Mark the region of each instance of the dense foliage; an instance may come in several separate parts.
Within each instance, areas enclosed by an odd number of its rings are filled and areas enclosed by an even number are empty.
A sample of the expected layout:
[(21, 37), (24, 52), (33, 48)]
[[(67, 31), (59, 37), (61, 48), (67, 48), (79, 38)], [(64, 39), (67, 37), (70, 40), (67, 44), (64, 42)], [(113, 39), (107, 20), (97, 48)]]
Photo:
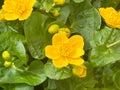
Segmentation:
[[(0, 12), (0, 71), (0, 84), (1, 90), (119, 90), (120, 88), (120, 29), (119, 31), (120, 25), (120, 15), (117, 14), (117, 16), (111, 17), (111, 12), (103, 14), (107, 16), (107, 19), (101, 16), (100, 11), (99, 13), (99, 8), (111, 7), (115, 9), (117, 13), (120, 13), (119, 11), (120, 7), (120, 0), (65, 0), (58, 3), (57, 0), (41, 0), (26, 0), (22, 0), (18, 3), (13, 3), (20, 0), (0, 0), (1, 11)], [(74, 66), (70, 65), (60, 68), (56, 68), (52, 62), (51, 58), (48, 58), (45, 53), (45, 47), (48, 45), (52, 45), (52, 39), (55, 33), (59, 31), (49, 31), (49, 27), (54, 24), (57, 25), (61, 28), (66, 29), (64, 28), (69, 28), (70, 32), (67, 33), (69, 38), (75, 35), (83, 36), (84, 42), (84, 57), (83, 54), (77, 55), (83, 59), (84, 59), (84, 66), (82, 70), (80, 69), (78, 70), (82, 71), (81, 76), (77, 75), (74, 75), (72, 69)], [(24, 8), (15, 8), (20, 5), (20, 7), (25, 6), (25, 11), (23, 16), (21, 16), (21, 11), (17, 12), (18, 9), (23, 10)], [(11, 15), (12, 10), (17, 10)], [(9, 5), (3, 5), (5, 1)], [(22, 1), (30, 2), (28, 4), (22, 2)], [(113, 27), (115, 23), (118, 27)], [(9, 4), (10, 2), (14, 2), (10, 5)], [(86, 71), (83, 73), (84, 69)], [(108, 23), (112, 23), (112, 25)], [(65, 32), (64, 31), (59, 32)], [(83, 45), (82, 48), (83, 50)]]

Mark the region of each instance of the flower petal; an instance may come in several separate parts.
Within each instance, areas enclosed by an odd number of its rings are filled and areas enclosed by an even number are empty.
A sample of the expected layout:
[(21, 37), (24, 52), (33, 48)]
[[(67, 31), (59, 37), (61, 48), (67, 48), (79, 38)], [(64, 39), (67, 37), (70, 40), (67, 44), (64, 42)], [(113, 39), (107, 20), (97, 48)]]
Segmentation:
[(99, 8), (100, 15), (102, 16), (106, 23), (108, 25), (114, 28), (116, 27), (114, 24), (116, 16), (117, 16), (117, 12), (114, 8), (110, 7), (106, 8)]
[(82, 65), (84, 62), (85, 61), (81, 58), (77, 58), (75, 59), (69, 59), (69, 64), (75, 65), (78, 66)]
[(59, 49), (53, 46), (49, 45), (45, 47), (45, 54), (48, 58), (52, 59), (56, 59), (60, 57), (60, 55), (58, 50)]
[(99, 11), (101, 15), (104, 19), (110, 18), (114, 13), (118, 13), (117, 12), (114, 8), (110, 7), (106, 8), (99, 8)]
[(77, 49), (73, 50), (73, 52), (71, 52), (70, 56), (73, 58), (77, 58), (83, 55), (84, 55), (84, 50), (80, 48), (75, 48)]
[(119, 19), (120, 15), (120, 11), (115, 17), (114, 23), (114, 27), (119, 28), (120, 30), (120, 17)]
[(67, 42), (68, 38), (67, 38), (66, 34), (62, 33), (57, 33), (53, 36), (52, 40), (52, 44), (56, 46), (62, 45), (63, 43)]
[(27, 0), (26, 6), (28, 3), (28, 6), (32, 8), (34, 5), (36, 1), (37, 0)]
[(25, 13), (23, 13), (19, 16), (19, 20), (24, 20), (28, 18), (31, 14), (33, 9), (31, 8), (29, 9), (27, 11), (27, 9), (23, 12)]
[(84, 46), (84, 44), (83, 37), (79, 35), (75, 35), (71, 37), (70, 36), (69, 43), (72, 44), (72, 47), (83, 48)]
[(4, 16), (5, 20), (16, 20), (18, 17), (18, 15), (14, 13), (6, 13)]
[(68, 65), (68, 60), (66, 58), (62, 57), (58, 58), (60, 59), (53, 59), (52, 61), (54, 65), (56, 68), (60, 68), (64, 67)]

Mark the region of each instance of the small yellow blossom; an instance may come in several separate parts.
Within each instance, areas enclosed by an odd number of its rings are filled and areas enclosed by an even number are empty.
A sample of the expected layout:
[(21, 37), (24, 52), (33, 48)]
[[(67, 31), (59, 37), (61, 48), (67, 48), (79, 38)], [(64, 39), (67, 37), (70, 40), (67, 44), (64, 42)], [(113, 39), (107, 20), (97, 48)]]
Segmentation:
[(5, 0), (4, 3), (3, 7), (2, 5), (2, 10), (5, 12), (4, 15), (5, 20), (17, 20), (15, 19), (23, 20), (27, 19), (30, 15), (31, 14), (33, 9), (33, 5), (35, 4), (36, 0)]
[(10, 53), (8, 51), (4, 51), (2, 54), (2, 58), (5, 60), (9, 60), (10, 58)]
[(65, 0), (54, 0), (54, 3), (57, 5), (63, 5), (65, 2)]
[(60, 15), (59, 11), (56, 9), (52, 11), (53, 16), (57, 17), (58, 16)]
[(59, 26), (60, 25), (55, 24), (51, 25), (48, 29), (48, 32), (51, 34), (57, 33), (59, 28)]
[(102, 16), (105, 21), (107, 25), (113, 28), (120, 28), (120, 12), (117, 12), (114, 8), (110, 7), (106, 8), (99, 8), (100, 15)]
[(65, 35), (67, 34), (61, 33), (57, 33), (53, 36), (52, 41), (52, 45), (49, 45), (45, 47), (45, 54), (48, 58), (52, 59), (52, 61), (55, 67), (60, 68), (67, 66), (69, 64), (80, 66), (81, 65), (85, 62), (84, 61), (80, 56), (84, 55), (84, 49), (83, 51), (84, 43), (82, 36), (78, 35), (75, 35), (69, 38)]
[(6, 68), (11, 66), (12, 64), (13, 63), (9, 61), (5, 61), (4, 63), (4, 67), (6, 67)]
[(79, 66), (73, 66), (73, 69), (72, 70), (74, 74), (81, 78), (86, 76), (87, 71), (86, 73), (86, 67), (83, 65)]

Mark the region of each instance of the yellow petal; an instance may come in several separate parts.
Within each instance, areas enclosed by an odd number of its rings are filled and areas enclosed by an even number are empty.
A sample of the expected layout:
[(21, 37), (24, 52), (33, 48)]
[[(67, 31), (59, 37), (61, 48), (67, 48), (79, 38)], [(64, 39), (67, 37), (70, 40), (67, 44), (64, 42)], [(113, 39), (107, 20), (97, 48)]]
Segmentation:
[(66, 34), (62, 33), (57, 33), (53, 36), (52, 40), (52, 44), (56, 46), (58, 46), (66, 42), (67, 42), (68, 38), (67, 38)]
[(16, 20), (18, 17), (18, 15), (14, 13), (6, 13), (4, 16), (5, 20)]
[(58, 49), (59, 48), (49, 45), (45, 47), (45, 54), (48, 58), (53, 59), (58, 59), (60, 56)]
[(73, 47), (82, 48), (84, 47), (84, 42), (82, 36), (78, 35), (73, 35), (75, 36), (70, 37), (69, 42), (70, 45), (71, 43)]
[(86, 70), (87, 71), (85, 66), (83, 65), (79, 66), (74, 66), (72, 70), (74, 74), (81, 78), (86, 76), (86, 72), (87, 74)]
[(118, 12), (114, 9), (115, 8), (110, 7), (106, 8), (99, 8), (100, 15), (105, 19), (109, 18), (114, 14)]
[(32, 9), (25, 10), (24, 13), (23, 13), (19, 16), (19, 20), (24, 20), (28, 18), (31, 14), (33, 9), (31, 8)]
[(27, 0), (28, 2), (26, 5), (30, 6), (28, 7), (33, 7), (36, 1), (37, 0)]
[(116, 25), (113, 23), (117, 22), (115, 20), (118, 13), (117, 12), (114, 8), (110, 7), (106, 8), (99, 8), (100, 15), (102, 16), (108, 26), (110, 26), (114, 28), (116, 28)]
[(0, 10), (0, 22), (3, 21), (4, 21), (4, 12), (1, 8)]
[(62, 57), (58, 58), (60, 59), (53, 59), (52, 61), (55, 67), (58, 68), (66, 67), (68, 64), (68, 60), (66, 58)]
[(120, 29), (120, 11), (116, 16), (115, 18), (114, 25), (115, 27)]
[(5, 0), (4, 2), (4, 6), (3, 4), (2, 9), (8, 12), (11, 12), (16, 9), (16, 8), (18, 1), (19, 0)]
[(84, 62), (85, 61), (81, 58), (77, 58), (75, 59), (69, 59), (68, 63), (69, 61), (69, 65), (70, 64), (78, 66), (82, 65)]
[(75, 58), (77, 58), (83, 55), (84, 55), (84, 50), (81, 48), (74, 48), (76, 47), (72, 48), (75, 49), (71, 52), (70, 57)]

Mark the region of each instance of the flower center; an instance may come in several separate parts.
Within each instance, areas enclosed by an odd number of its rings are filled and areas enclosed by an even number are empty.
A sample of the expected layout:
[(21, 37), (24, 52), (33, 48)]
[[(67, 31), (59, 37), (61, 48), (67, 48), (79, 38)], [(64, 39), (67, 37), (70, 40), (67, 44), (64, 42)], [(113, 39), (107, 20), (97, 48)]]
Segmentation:
[(60, 52), (62, 56), (67, 57), (71, 56), (70, 55), (71, 49), (72, 48), (71, 45), (65, 44), (63, 44), (60, 48)]

